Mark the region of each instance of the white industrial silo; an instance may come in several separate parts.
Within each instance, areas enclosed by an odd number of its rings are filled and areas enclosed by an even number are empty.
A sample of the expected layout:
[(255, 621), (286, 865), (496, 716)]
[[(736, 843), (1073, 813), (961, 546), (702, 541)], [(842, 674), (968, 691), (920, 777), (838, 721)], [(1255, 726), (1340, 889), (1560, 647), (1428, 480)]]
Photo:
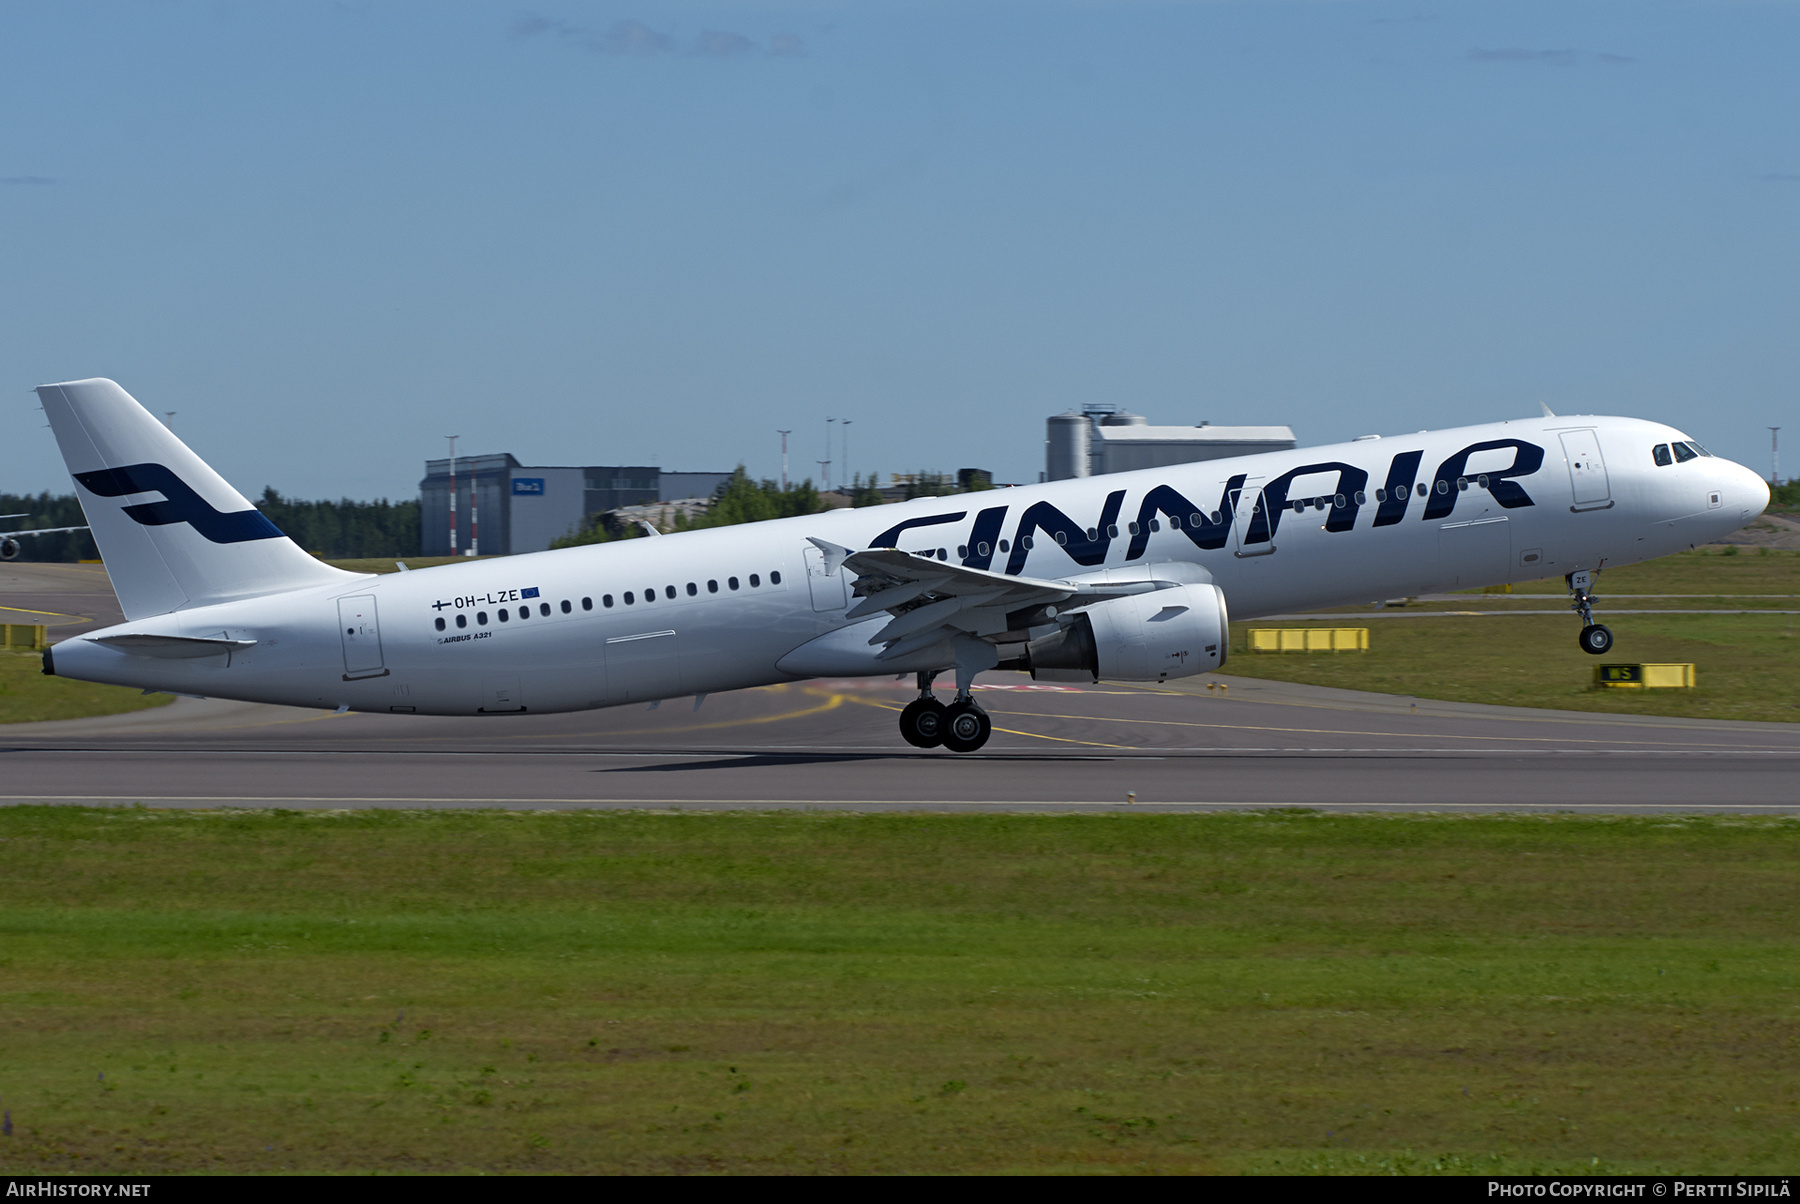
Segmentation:
[(1047, 438), (1046, 459), (1047, 479), (1053, 481), (1090, 476), (1090, 442), (1091, 426), (1089, 417), (1073, 409), (1047, 419)]

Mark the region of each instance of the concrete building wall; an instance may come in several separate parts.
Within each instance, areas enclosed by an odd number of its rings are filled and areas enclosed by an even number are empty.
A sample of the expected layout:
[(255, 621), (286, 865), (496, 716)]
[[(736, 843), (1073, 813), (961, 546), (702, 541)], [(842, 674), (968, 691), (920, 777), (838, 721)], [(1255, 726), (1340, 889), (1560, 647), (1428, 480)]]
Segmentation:
[(585, 516), (584, 505), (586, 469), (575, 467), (520, 467), (511, 472), (509, 492), (508, 553), (546, 550), (553, 541), (579, 528)]
[(1194, 427), (1100, 426), (1093, 434), (1093, 472), (1112, 473), (1232, 457), (1294, 448), (1297, 440), (1289, 427)]
[(731, 479), (732, 473), (700, 472), (676, 472), (662, 471), (659, 478), (659, 501), (671, 501), (688, 498), (711, 498), (719, 487)]

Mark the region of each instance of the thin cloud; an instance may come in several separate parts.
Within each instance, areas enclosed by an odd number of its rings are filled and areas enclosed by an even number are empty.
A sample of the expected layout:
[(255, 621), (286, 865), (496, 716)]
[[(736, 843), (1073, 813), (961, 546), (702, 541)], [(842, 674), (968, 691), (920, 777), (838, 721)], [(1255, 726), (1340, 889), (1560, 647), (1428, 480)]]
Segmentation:
[(724, 30), (705, 30), (685, 45), (672, 36), (634, 19), (620, 20), (603, 30), (533, 13), (525, 13), (512, 23), (511, 34), (520, 39), (545, 37), (597, 54), (641, 57), (684, 56), (718, 58), (760, 54), (772, 57), (792, 57), (806, 53), (804, 44), (795, 34), (778, 34), (771, 38), (767, 48), (740, 32)]
[(1626, 65), (1640, 62), (1636, 57), (1600, 52), (1590, 54), (1575, 48), (1553, 49), (1512, 48), (1471, 48), (1465, 56), (1468, 61), (1491, 63), (1532, 63), (1561, 66), (1575, 66), (1586, 59), (1609, 65)]
[(44, 186), (53, 185), (58, 182), (53, 178), (37, 176), (17, 176), (15, 177), (0, 177), (0, 185), (13, 186)]
[(757, 48), (756, 44), (744, 35), (729, 31), (706, 30), (699, 34), (694, 43), (695, 52), (703, 56), (722, 57), (754, 52)]
[(1580, 52), (1574, 49), (1550, 50), (1534, 50), (1522, 48), (1509, 48), (1493, 49), (1471, 48), (1466, 56), (1470, 61), (1496, 63), (1544, 63), (1560, 65), (1570, 65), (1578, 61)]

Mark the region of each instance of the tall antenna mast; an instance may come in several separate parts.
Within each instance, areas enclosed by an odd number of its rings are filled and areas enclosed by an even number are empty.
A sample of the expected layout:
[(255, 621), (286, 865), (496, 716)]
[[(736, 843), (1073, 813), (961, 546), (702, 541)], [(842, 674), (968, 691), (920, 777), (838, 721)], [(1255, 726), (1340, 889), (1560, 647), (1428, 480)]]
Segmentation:
[(781, 486), (784, 493), (788, 490), (788, 436), (793, 432), (789, 429), (777, 431), (781, 438)]
[(461, 436), (445, 436), (449, 442), (449, 475), (450, 479), (449, 498), (449, 548), (451, 556), (458, 556), (456, 527), (457, 511), (455, 442)]

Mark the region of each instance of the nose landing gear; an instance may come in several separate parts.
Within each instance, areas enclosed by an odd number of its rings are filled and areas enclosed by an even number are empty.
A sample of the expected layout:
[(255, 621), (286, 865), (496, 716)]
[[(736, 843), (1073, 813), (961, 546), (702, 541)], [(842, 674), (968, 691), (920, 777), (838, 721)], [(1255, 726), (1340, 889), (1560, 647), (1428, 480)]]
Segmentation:
[(959, 753), (976, 751), (986, 743), (991, 733), (991, 721), (985, 711), (966, 693), (961, 692), (948, 707), (931, 694), (931, 683), (936, 674), (922, 671), (917, 674), (920, 696), (902, 710), (899, 721), (901, 735), (908, 743), (920, 748), (943, 747)]
[(1569, 575), (1568, 581), (1573, 597), (1570, 608), (1577, 612), (1583, 621), (1583, 626), (1578, 636), (1578, 644), (1584, 652), (1593, 655), (1602, 655), (1610, 651), (1614, 641), (1612, 633), (1603, 625), (1595, 623), (1592, 612), (1592, 572), (1584, 570)]

